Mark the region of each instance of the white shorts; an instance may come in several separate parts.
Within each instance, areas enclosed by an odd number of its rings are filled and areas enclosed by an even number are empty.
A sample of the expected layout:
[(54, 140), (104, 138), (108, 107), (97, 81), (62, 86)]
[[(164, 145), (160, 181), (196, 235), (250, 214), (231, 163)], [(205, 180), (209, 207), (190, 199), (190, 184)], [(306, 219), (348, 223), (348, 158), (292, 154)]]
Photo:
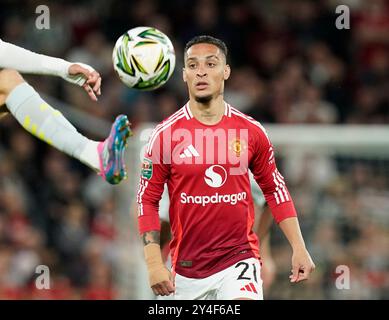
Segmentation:
[(257, 258), (251, 258), (242, 260), (227, 268), (206, 278), (199, 279), (195, 278), (189, 278), (176, 274), (175, 277), (175, 291), (174, 298), (178, 300), (232, 300), (242, 298), (257, 300), (263, 300), (262, 282), (260, 274), (260, 264)]

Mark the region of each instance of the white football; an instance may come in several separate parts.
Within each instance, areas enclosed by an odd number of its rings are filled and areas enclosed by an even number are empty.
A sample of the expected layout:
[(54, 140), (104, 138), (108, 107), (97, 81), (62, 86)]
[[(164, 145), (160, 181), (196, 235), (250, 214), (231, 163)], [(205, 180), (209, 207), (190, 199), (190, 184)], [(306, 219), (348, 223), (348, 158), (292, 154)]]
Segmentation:
[(175, 54), (173, 45), (169, 37), (157, 29), (150, 27), (136, 27), (123, 34), (116, 42), (113, 52), (113, 65), (115, 70), (124, 84), (131, 88), (142, 90), (153, 90), (162, 86), (170, 79), (175, 67)]

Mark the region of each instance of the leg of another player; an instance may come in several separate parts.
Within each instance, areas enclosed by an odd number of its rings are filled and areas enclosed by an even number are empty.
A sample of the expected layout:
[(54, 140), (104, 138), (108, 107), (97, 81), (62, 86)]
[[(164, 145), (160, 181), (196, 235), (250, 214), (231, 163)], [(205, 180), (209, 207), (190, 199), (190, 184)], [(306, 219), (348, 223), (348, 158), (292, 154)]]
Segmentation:
[(65, 153), (79, 160), (101, 174), (105, 180), (113, 184), (119, 183), (126, 175), (123, 159), (123, 155), (130, 132), (129, 124), (126, 116), (122, 115), (118, 116), (112, 127), (111, 132), (108, 138), (102, 142), (90, 140), (78, 132), (74, 126), (57, 110), (53, 108), (41, 98), (37, 92), (27, 83), (17, 71), (8, 69), (4, 69), (0, 71), (0, 98), (2, 97), (9, 111), (26, 130), (35, 136)]
[[(0, 87), (0, 120), (9, 113), (7, 108), (6, 107), (5, 103), (6, 99), (6, 95), (4, 92), (3, 94)], [(3, 69), (0, 69), (0, 73), (1, 71)]]

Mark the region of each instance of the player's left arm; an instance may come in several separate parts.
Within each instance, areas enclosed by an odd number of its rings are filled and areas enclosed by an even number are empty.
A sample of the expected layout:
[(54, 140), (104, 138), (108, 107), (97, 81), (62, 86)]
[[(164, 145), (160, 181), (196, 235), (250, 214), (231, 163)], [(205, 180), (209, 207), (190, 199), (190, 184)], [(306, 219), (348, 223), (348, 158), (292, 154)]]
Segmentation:
[(97, 101), (97, 96), (101, 95), (101, 78), (98, 72), (90, 66), (86, 64), (69, 62), (63, 59), (48, 56), (30, 51), (7, 42), (0, 40), (0, 68), (7, 69), (13, 69), (21, 73), (59, 76), (71, 83), (82, 86), (92, 100)]
[(273, 147), (264, 129), (258, 129), (252, 144), (253, 152), (253, 157), (250, 163), (250, 168), (264, 195), (273, 216), (288, 240), (293, 250), (292, 261), (292, 269), (291, 282), (297, 282), (308, 279), (310, 273), (314, 270), (315, 266), (306, 248), (301, 232), (296, 212), (292, 198), (287, 188), (284, 178), (278, 170), (276, 166)]
[(291, 282), (299, 282), (308, 279), (310, 273), (315, 269), (315, 265), (313, 262), (311, 257), (306, 248), (305, 244), (300, 228), (299, 223), (296, 217), (292, 217), (284, 220), (279, 223), (279, 225), (289, 242), (293, 250), (292, 261), (292, 273), (289, 277)]

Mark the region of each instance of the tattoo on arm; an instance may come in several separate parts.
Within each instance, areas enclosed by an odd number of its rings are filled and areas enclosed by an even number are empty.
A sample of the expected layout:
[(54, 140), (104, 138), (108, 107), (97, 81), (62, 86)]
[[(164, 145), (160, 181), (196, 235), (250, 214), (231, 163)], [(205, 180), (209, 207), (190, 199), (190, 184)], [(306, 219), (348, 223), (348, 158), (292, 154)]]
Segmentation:
[(147, 244), (153, 243), (160, 244), (160, 232), (158, 231), (150, 231), (142, 234), (142, 238), (144, 246), (145, 245), (149, 245)]

